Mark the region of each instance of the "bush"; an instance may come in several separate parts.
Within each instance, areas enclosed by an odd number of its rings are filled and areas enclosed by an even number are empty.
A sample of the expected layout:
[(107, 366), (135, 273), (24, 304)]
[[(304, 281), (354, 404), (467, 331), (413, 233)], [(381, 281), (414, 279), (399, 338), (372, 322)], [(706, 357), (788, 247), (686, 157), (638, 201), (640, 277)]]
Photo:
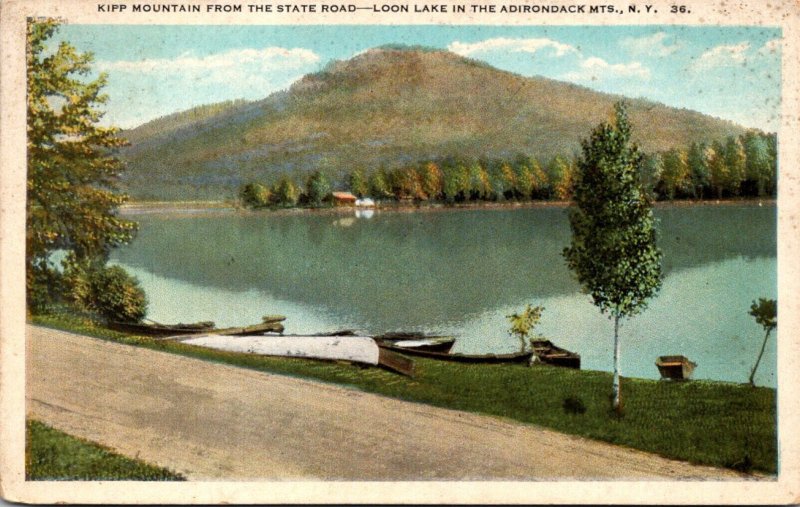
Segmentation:
[(138, 281), (119, 266), (104, 266), (77, 262), (71, 257), (64, 262), (64, 277), (66, 292), (65, 297), (71, 305), (82, 312), (96, 314), (112, 321), (133, 322), (139, 322), (146, 314), (147, 302), (145, 294)]
[(95, 307), (98, 313), (110, 320), (129, 322), (138, 322), (146, 315), (147, 303), (146, 296), (137, 279), (128, 274), (124, 269), (118, 266), (111, 266), (99, 271), (91, 281)]
[(62, 285), (61, 275), (55, 270), (48, 267), (36, 267), (28, 266), (26, 272), (26, 298), (28, 312), (32, 314), (39, 314), (47, 312), (53, 305), (58, 303)]
[(261, 208), (269, 206), (272, 196), (270, 190), (264, 186), (258, 183), (249, 183), (240, 188), (239, 196), (243, 204), (244, 205), (251, 208)]
[(566, 413), (577, 414), (584, 414), (586, 411), (586, 407), (583, 401), (578, 397), (573, 395), (568, 397), (563, 400), (562, 407)]

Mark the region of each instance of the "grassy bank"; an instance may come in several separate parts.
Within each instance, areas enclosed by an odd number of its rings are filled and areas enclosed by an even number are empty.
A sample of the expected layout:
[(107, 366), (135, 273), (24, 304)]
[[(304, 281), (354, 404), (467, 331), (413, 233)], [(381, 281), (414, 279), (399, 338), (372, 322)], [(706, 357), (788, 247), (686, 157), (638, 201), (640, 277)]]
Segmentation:
[[(610, 413), (611, 374), (603, 372), (570, 370), (546, 366), (528, 367), (520, 365), (468, 365), (415, 358), (417, 375), (412, 380), (377, 368), (360, 368), (347, 364), (297, 359), (263, 357), (209, 350), (173, 342), (130, 336), (104, 329), (88, 321), (63, 315), (34, 317), (33, 323), (73, 331), (115, 341), (253, 369), (321, 380), (410, 401), (498, 416), (634, 448), (700, 464), (775, 473), (777, 468), (776, 394), (774, 389), (718, 382), (698, 381), (679, 383), (624, 378), (622, 384), (625, 415), (620, 418)], [(566, 398), (578, 398), (586, 409), (584, 413), (575, 413), (564, 408)]]
[(26, 426), (26, 480), (149, 480), (153, 481), (174, 480), (184, 480), (182, 476), (165, 469), (119, 455), (95, 443), (73, 437), (35, 420), (28, 420)]

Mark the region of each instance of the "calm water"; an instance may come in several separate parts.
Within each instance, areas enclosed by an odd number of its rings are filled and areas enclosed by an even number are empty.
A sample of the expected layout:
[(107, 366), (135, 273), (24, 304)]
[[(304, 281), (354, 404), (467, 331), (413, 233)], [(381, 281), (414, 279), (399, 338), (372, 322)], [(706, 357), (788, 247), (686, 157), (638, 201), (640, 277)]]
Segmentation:
[[(265, 313), (287, 315), (287, 332), (298, 333), (353, 328), (372, 333), (394, 330), (414, 330), (458, 335), (455, 350), (470, 353), (516, 351), (520, 341), (508, 335), (505, 316), (529, 303), (546, 307), (537, 331), (562, 346), (581, 353), (585, 369), (612, 370), (613, 322), (600, 314), (567, 270), (561, 254), (571, 237), (564, 209), (520, 209), (516, 210), (460, 210), (410, 213), (380, 212), (369, 218), (322, 214), (169, 217), (137, 216), (142, 229), (132, 245), (116, 252), (114, 260), (129, 269), (142, 283), (150, 298), (149, 317), (162, 322), (213, 320), (221, 326), (257, 323)], [(676, 207), (658, 209), (659, 245), (663, 249), (665, 278), (662, 289), (644, 313), (624, 323), (621, 329), (623, 375), (657, 379), (656, 356), (683, 353), (699, 364), (695, 377), (745, 382), (764, 335), (748, 312), (752, 299), (777, 296), (775, 206)], [(771, 338), (756, 379), (760, 384), (775, 386), (775, 340)]]

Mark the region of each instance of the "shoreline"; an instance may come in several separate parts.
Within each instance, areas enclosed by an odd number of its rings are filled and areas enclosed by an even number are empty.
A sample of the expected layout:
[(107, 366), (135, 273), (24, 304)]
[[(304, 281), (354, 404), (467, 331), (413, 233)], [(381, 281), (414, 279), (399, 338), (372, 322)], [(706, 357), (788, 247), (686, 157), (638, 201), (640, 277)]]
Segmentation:
[[(351, 214), (355, 211), (363, 211), (400, 212), (404, 213), (417, 212), (487, 210), (495, 210), (568, 208), (572, 201), (548, 201), (457, 203), (453, 204), (437, 203), (418, 204), (399, 202), (380, 202), (374, 207), (359, 208), (352, 206), (309, 208), (301, 207), (254, 210), (242, 207), (237, 203), (226, 201), (131, 201), (119, 207), (120, 214), (127, 216), (164, 214), (186, 216), (227, 214), (250, 215), (266, 214), (275, 215), (312, 214)], [(778, 199), (739, 198), (741, 199), (720, 199), (657, 201), (653, 203), (653, 208), (689, 207), (698, 206), (750, 206), (777, 205)]]

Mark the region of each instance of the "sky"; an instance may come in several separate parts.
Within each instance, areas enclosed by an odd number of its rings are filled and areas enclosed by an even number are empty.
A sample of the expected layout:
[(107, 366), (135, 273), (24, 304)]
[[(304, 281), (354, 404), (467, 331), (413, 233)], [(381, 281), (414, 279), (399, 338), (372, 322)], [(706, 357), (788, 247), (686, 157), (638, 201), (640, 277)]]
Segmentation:
[(331, 59), (345, 60), (368, 49), (385, 44), (420, 45), (445, 49), (524, 76), (542, 76), (631, 97), (642, 97), (674, 107), (690, 109), (770, 132), (778, 130), (780, 109), (780, 29), (767, 27), (613, 26), (466, 26), (438, 25), (378, 26), (360, 25), (284, 26), (110, 25), (64, 25), (53, 41), (67, 40), (80, 51), (93, 52), (95, 69), (108, 74), (106, 114), (102, 122), (128, 129), (158, 117), (200, 105), (235, 99), (258, 100), (287, 87), (304, 74), (321, 70)]

